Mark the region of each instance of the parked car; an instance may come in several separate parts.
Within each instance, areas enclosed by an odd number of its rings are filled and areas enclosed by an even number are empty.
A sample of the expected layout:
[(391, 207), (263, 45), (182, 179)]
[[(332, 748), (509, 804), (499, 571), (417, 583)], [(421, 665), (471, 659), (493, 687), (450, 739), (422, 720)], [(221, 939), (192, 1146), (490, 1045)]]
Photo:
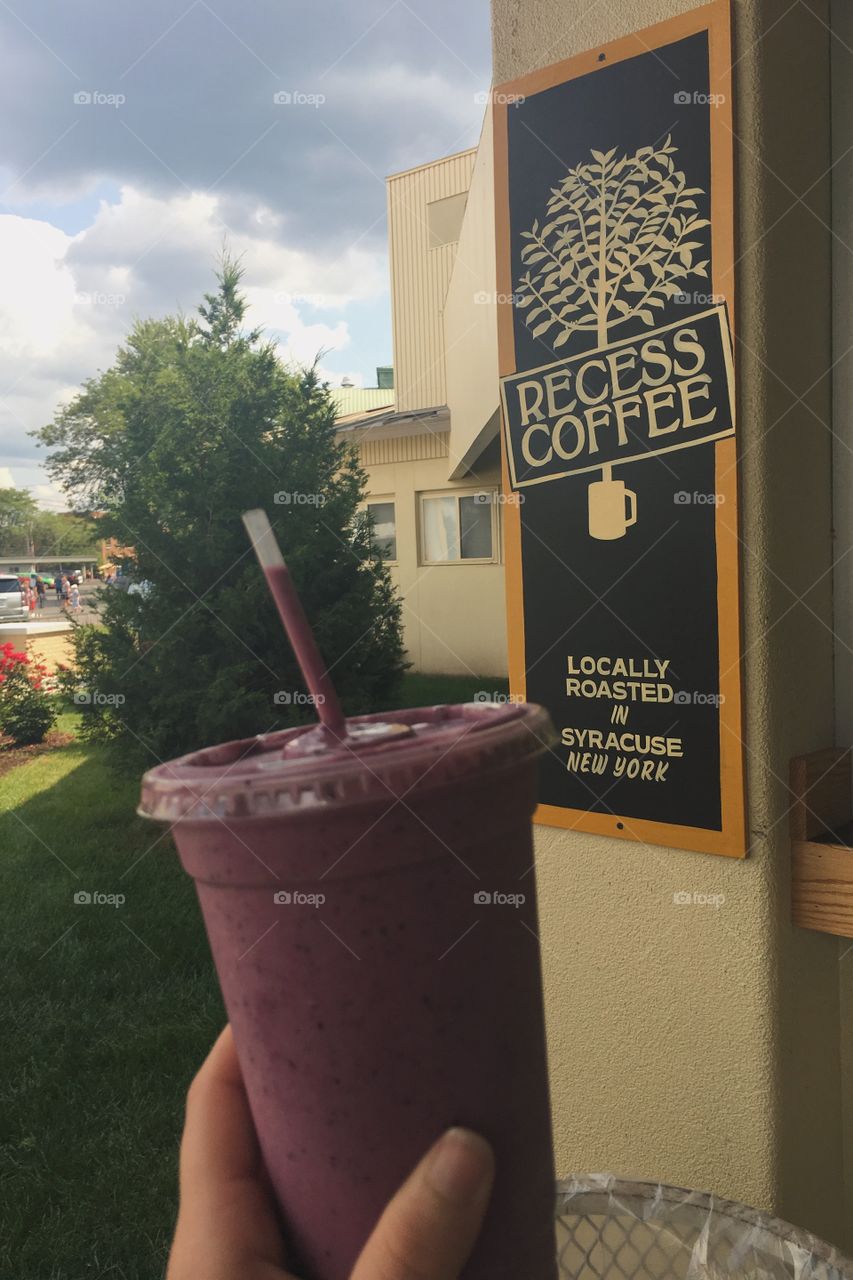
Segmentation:
[(28, 611), (25, 601), (24, 592), (19, 578), (15, 575), (0, 575), (0, 621), (11, 622), (27, 621)]

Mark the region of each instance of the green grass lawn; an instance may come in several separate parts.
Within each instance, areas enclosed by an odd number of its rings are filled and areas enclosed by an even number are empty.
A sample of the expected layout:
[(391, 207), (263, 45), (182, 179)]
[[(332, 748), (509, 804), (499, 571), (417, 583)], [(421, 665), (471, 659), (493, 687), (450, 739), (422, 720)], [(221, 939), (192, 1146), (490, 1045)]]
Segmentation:
[(474, 676), (450, 676), (410, 673), (404, 678), (401, 705), (405, 707), (425, 706), (447, 703), (471, 701), (479, 694), (503, 695), (508, 692), (507, 678)]
[[(109, 771), (103, 752), (72, 745), (29, 762), (0, 778), (0, 874), (6, 915), (3, 999), (7, 1004), (4, 1041), (2, 1233), (0, 1275), (22, 1280), (79, 1280), (102, 1277), (148, 1280), (161, 1276), (174, 1215), (176, 1153), (185, 1088), (224, 1019), (192, 886), (178, 865), (169, 838), (133, 814), (139, 786)], [(77, 891), (125, 895), (122, 907), (74, 904)]]
[[(4, 1066), (1, 1100), (0, 1276), (18, 1280), (154, 1280), (162, 1276), (175, 1213), (176, 1162), (185, 1089), (225, 1019), (192, 884), (180, 868), (169, 836), (134, 815), (139, 783), (109, 769), (106, 751), (74, 743), (35, 758), (0, 777), (0, 880), (6, 919), (3, 942)], [(505, 692), (506, 683), (492, 679), (408, 675), (402, 705), (470, 700), (478, 690)], [(79, 892), (125, 895), (122, 906), (74, 904)], [(56, 727), (71, 730), (75, 719), (65, 716)]]

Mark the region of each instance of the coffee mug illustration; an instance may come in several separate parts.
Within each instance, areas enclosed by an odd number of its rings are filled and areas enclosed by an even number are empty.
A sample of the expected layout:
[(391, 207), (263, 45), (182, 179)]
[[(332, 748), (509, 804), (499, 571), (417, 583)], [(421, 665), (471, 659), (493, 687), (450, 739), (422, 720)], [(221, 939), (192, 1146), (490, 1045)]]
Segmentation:
[(635, 492), (627, 488), (624, 481), (612, 479), (611, 466), (604, 466), (602, 480), (591, 483), (588, 490), (589, 533), (591, 537), (600, 540), (614, 540), (624, 537), (628, 528), (637, 522), (637, 501)]

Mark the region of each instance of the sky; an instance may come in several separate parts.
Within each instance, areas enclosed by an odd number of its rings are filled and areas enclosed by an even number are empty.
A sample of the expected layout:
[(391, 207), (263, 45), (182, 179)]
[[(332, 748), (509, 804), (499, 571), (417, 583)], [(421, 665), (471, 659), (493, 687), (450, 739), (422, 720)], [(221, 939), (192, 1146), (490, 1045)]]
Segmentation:
[(223, 244), (242, 259), (250, 323), (263, 326), (288, 361), (311, 362), (322, 352), (321, 367), (332, 385), (348, 375), (357, 385), (375, 385), (375, 366), (392, 363), (384, 182), (387, 175), (477, 144), (490, 77), (489, 0), (310, 0), (144, 0), (4, 0), (0, 8), (0, 118), (0, 379), (0, 485), (27, 488), (46, 509), (66, 509), (67, 503), (43, 470), (44, 453), (27, 433), (44, 425), (85, 379), (106, 368), (136, 318), (192, 311), (210, 287)]

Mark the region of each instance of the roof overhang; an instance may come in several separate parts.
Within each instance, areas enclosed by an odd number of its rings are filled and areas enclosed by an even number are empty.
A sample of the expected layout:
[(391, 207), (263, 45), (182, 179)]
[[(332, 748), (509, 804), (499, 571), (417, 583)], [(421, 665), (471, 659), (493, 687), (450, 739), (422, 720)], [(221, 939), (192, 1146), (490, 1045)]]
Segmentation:
[(450, 414), (447, 406), (438, 406), (428, 409), (382, 415), (372, 414), (345, 421), (339, 420), (336, 424), (337, 438), (358, 443), (365, 439), (386, 439), (439, 433), (450, 431)]
[(457, 461), (450, 473), (449, 479), (454, 480), (462, 479), (475, 468), (484, 451), (498, 437), (500, 429), (500, 410), (498, 407), (474, 438), (463, 455)]

